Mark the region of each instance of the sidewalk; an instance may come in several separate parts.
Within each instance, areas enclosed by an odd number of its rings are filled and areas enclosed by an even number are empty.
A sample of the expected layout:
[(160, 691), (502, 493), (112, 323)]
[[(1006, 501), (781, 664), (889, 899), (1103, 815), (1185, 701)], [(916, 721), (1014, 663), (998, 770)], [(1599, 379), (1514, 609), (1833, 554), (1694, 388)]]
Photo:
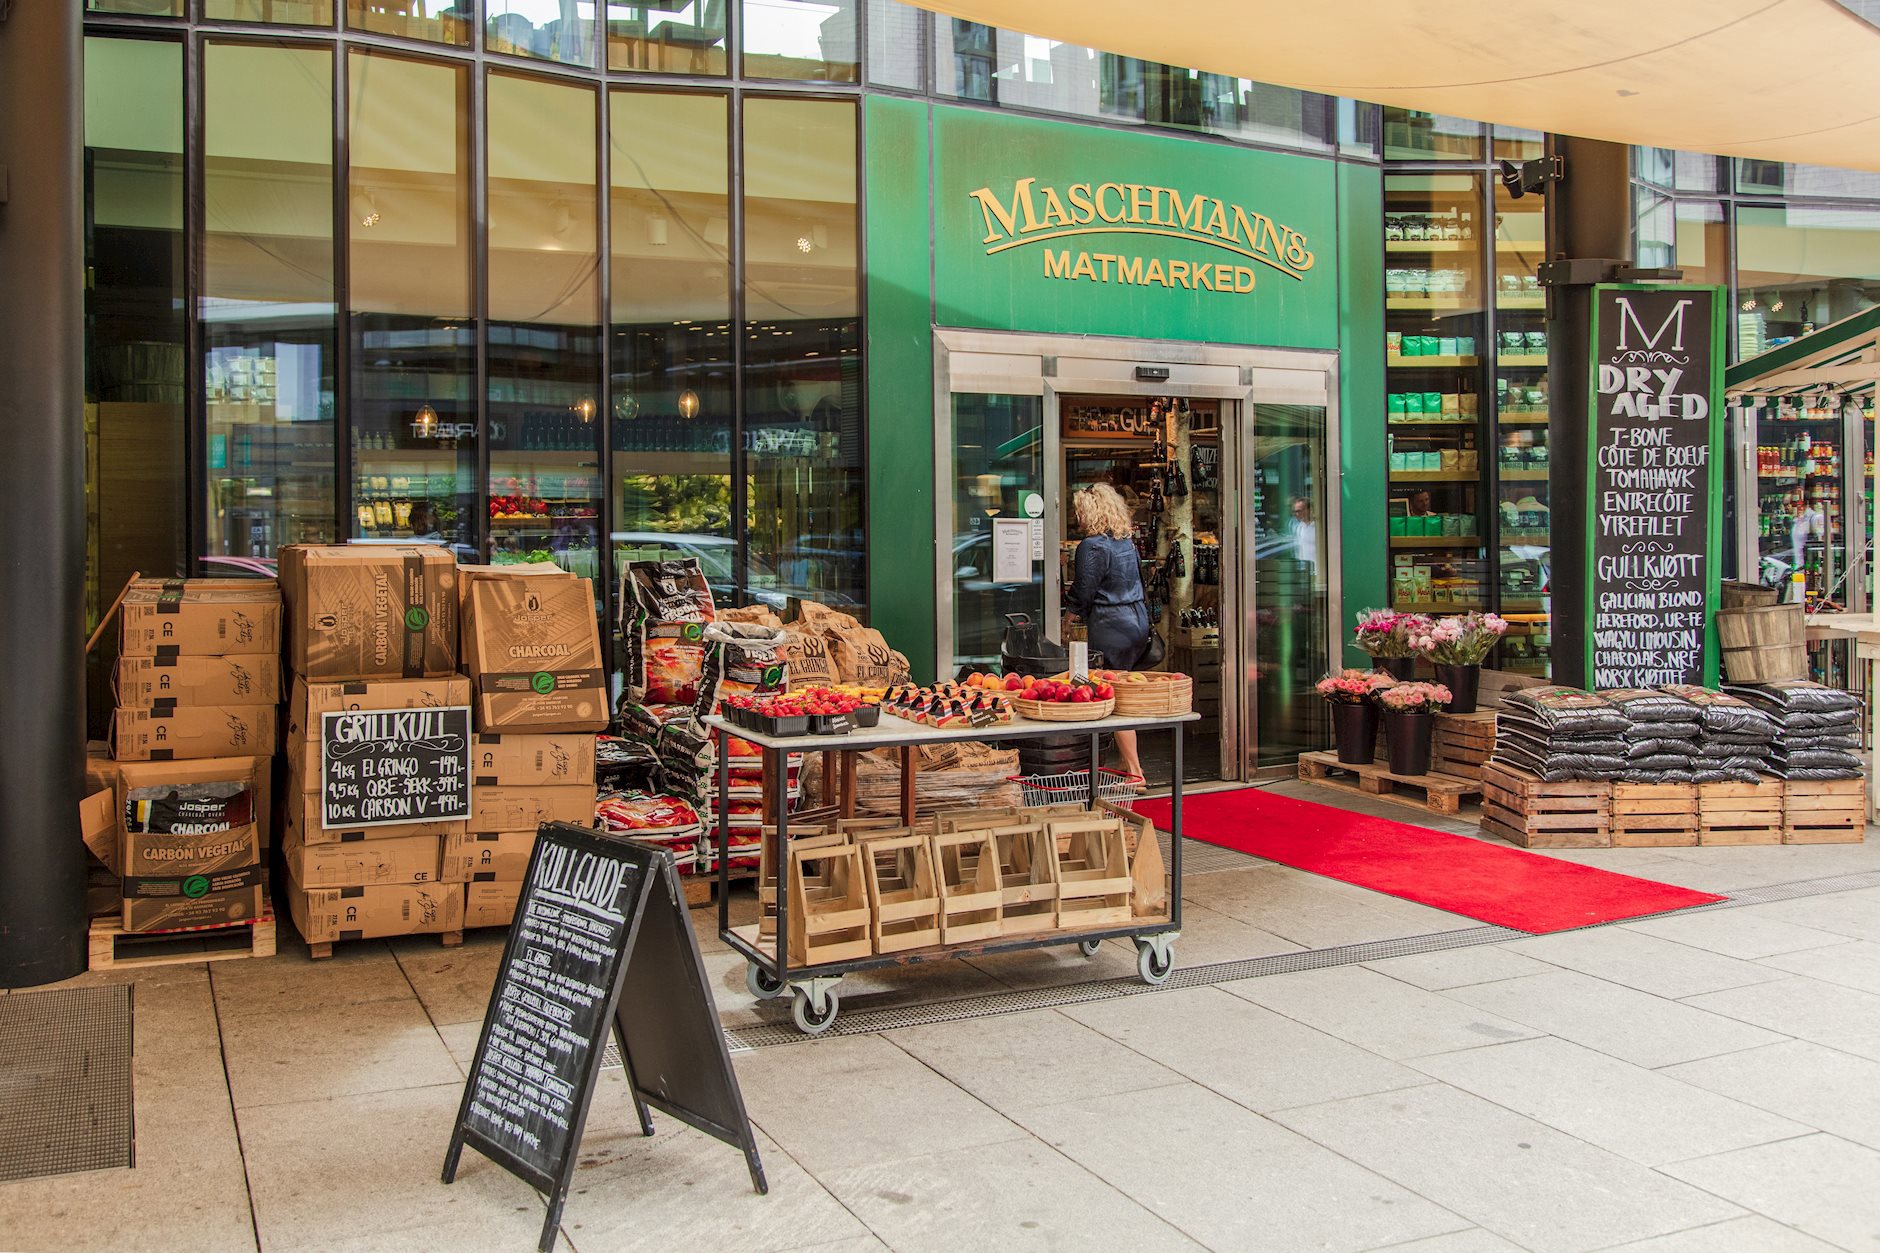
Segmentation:
[[(596, 1094), (561, 1247), (581, 1250), (1303, 1249), (1437, 1251), (1874, 1249), (1880, 1235), (1880, 844), (1839, 846), (1589, 851), (1557, 855), (1714, 892), (1756, 892), (1762, 902), (1537, 938), (1473, 943), (1479, 922), (1194, 844), (1176, 983), (1167, 990), (1088, 982), (1134, 977), (1134, 950), (1115, 943), (1089, 961), (1068, 950), (940, 964), (848, 980), (837, 1037), (785, 1044), (783, 1004), (751, 1005), (737, 960), (694, 913), (772, 1186), (754, 1197), (738, 1153), (664, 1118), (644, 1141), (616, 1069)], [(135, 975), (138, 1168), (0, 1184), (0, 1247), (11, 1249), (531, 1250), (543, 1209), (528, 1187), (472, 1152), (451, 1188), (437, 1176), (503, 938), (485, 931), (455, 950), (422, 938), (351, 945), (317, 965), (292, 941), (276, 959), (163, 968)], [(1279, 791), (1415, 822), (1412, 810), (1287, 783)], [(1244, 978), (1246, 960), (1310, 952), (1316, 968)]]

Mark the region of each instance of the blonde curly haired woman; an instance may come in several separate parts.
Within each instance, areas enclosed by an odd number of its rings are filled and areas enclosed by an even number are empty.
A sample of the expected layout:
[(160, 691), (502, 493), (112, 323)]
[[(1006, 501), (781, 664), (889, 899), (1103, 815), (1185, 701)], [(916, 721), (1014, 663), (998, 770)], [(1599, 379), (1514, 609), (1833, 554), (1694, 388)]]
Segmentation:
[[(1140, 558), (1133, 540), (1134, 526), (1130, 511), (1116, 490), (1108, 484), (1095, 484), (1073, 494), (1073, 513), (1084, 536), (1074, 554), (1074, 579), (1063, 600), (1069, 609), (1084, 620), (1090, 651), (1101, 654), (1106, 668), (1131, 670), (1140, 659), (1148, 643), (1151, 626), (1140, 571)], [(1135, 732), (1117, 732), (1114, 737), (1125, 768), (1131, 775), (1142, 776)]]

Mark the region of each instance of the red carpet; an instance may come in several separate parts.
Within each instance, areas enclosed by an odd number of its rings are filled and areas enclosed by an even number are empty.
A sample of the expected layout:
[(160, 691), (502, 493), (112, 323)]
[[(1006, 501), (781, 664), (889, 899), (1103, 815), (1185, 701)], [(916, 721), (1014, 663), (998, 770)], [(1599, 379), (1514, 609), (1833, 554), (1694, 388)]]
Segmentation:
[[(1548, 857), (1515, 848), (1247, 788), (1189, 796), (1184, 801), (1184, 832), (1188, 837), (1489, 923), (1538, 934), (1678, 910), (1725, 899), (1718, 896)], [(1166, 831), (1169, 825), (1169, 801), (1144, 799), (1134, 807)]]

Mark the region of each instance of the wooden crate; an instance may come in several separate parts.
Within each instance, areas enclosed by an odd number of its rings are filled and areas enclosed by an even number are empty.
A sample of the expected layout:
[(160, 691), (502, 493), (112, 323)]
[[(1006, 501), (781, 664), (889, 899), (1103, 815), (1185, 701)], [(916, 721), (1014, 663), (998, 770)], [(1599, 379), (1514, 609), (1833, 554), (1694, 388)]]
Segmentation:
[(1717, 782), (1697, 785), (1699, 844), (1705, 846), (1737, 846), (1779, 844), (1783, 838), (1785, 797), (1785, 782), (1779, 779), (1765, 779), (1755, 783)]
[(989, 829), (986, 834), (994, 846), (1002, 899), (1001, 936), (1031, 935), (1056, 929), (1058, 898), (1056, 845), (1042, 825), (1033, 823)]
[(1860, 842), (1864, 839), (1867, 809), (1866, 779), (1857, 778), (1842, 780), (1789, 780), (1786, 785), (1783, 821), (1783, 843), (1806, 844)]
[(272, 957), (276, 951), (276, 924), (270, 907), (260, 918), (245, 922), (184, 930), (136, 933), (123, 931), (120, 913), (92, 919), (88, 939), (89, 969), (137, 968), (254, 957)]
[[(757, 875), (759, 906), (759, 938), (774, 938), (777, 900), (776, 872), (774, 862), (776, 826), (763, 826)], [(847, 834), (833, 833), (826, 826), (810, 824), (800, 826), (792, 824), (789, 829), (789, 842), (792, 847), (838, 846), (852, 842)], [(717, 872), (711, 871), (703, 877), (715, 885)], [(711, 889), (707, 889), (705, 901), (716, 899)], [(734, 883), (739, 880), (740, 874), (734, 871), (731, 878)], [(745, 871), (743, 877), (751, 877)], [(692, 899), (688, 891), (688, 903)]]
[(1132, 916), (1131, 894), (1133, 885), (1122, 823), (1106, 815), (1079, 819), (1058, 819), (1047, 823), (1047, 830), (1056, 851), (1058, 888), (1058, 926), (1060, 930), (1083, 930), (1131, 922)]
[(1612, 847), (1673, 847), (1697, 845), (1699, 834), (1697, 785), (1689, 783), (1622, 783), (1613, 783), (1611, 841)]
[(1492, 755), (1495, 747), (1497, 715), (1494, 711), (1481, 711), (1470, 714), (1436, 714), (1432, 752), (1432, 772), (1478, 781), (1482, 778), (1482, 767)]
[(1003, 902), (995, 844), (984, 829), (943, 833), (930, 837), (940, 904), (941, 943), (950, 944), (996, 939), (1002, 932)]
[(868, 839), (859, 846), (865, 866), (871, 915), (870, 932), (875, 952), (883, 954), (936, 945), (941, 942), (941, 903), (934, 866), (931, 834), (911, 834)]
[(1549, 782), (1516, 767), (1491, 759), (1483, 767), (1483, 829), (1523, 848), (1597, 848), (1611, 846), (1611, 783), (1580, 781)]
[[(1353, 765), (1340, 762), (1334, 752), (1312, 752), (1300, 755), (1298, 766), (1299, 776), (1302, 780), (1384, 798), (1423, 809), (1436, 814), (1451, 815), (1458, 814), (1462, 799), (1482, 792), (1481, 781), (1433, 773), (1421, 775), (1398, 775), (1382, 764)], [(1404, 787), (1422, 792), (1421, 799), (1394, 794)]]
[(792, 966), (806, 966), (867, 956), (873, 952), (867, 870), (860, 847), (846, 842), (836, 846), (806, 847), (793, 844), (789, 851), (787, 881), (790, 894), (788, 952)]
[(1137, 920), (1166, 919), (1169, 915), (1169, 891), (1165, 864), (1154, 825), (1147, 818), (1108, 802), (1102, 802), (1102, 810), (1121, 823), (1130, 867), (1132, 913)]

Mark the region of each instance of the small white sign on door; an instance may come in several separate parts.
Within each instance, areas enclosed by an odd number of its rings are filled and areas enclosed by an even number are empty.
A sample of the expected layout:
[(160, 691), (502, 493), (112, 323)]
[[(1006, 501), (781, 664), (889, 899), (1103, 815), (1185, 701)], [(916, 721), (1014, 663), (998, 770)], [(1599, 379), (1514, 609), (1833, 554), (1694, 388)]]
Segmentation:
[(1026, 519), (993, 518), (993, 539), (992, 582), (997, 583), (1027, 583), (1031, 581), (1032, 567), (1030, 524)]

